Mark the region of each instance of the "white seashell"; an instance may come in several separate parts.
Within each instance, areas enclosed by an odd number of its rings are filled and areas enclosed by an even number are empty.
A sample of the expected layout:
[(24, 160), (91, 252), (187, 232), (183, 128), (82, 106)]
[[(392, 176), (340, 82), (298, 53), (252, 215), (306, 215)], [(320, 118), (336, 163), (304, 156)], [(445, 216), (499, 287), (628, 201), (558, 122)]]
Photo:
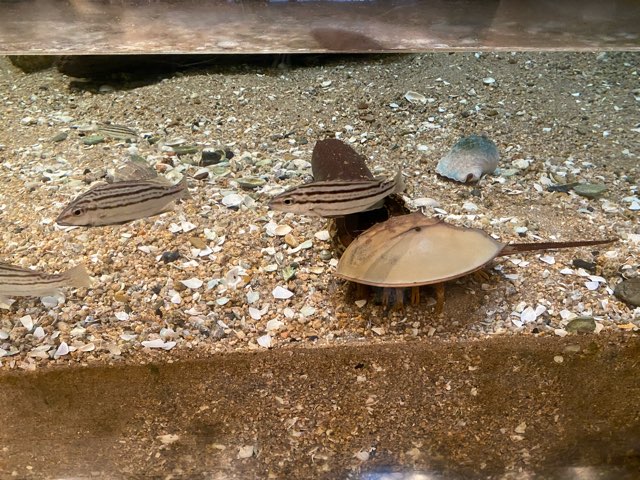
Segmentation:
[(332, 83), (332, 81), (330, 80), (326, 80), (321, 83), (321, 85), (324, 89), (325, 88), (329, 87)]
[(182, 299), (179, 293), (177, 292), (176, 292), (172, 295), (171, 300), (171, 302), (174, 304), (180, 304), (182, 303)]
[(130, 317), (128, 313), (126, 312), (115, 312), (115, 314), (114, 314), (117, 319), (121, 321), (125, 321), (129, 320)]
[(591, 281), (603, 283), (607, 283), (607, 280), (604, 278), (600, 276), (594, 275), (590, 275), (588, 276)]
[(366, 299), (362, 299), (360, 300), (356, 300), (355, 303), (359, 308), (362, 308), (365, 304), (366, 306), (367, 301)]
[(431, 208), (435, 208), (440, 206), (438, 205), (440, 205), (438, 201), (434, 199), (426, 197), (422, 197), (414, 199), (411, 202), (414, 208), (425, 208), (423, 207)]
[(575, 273), (574, 270), (573, 270), (569, 268), (565, 268), (561, 270), (560, 269), (560, 273), (564, 275), (571, 275)]
[(149, 341), (141, 341), (142, 346), (149, 348), (158, 348), (162, 349), (169, 350), (175, 346), (177, 342), (173, 341), (166, 342), (159, 338)]
[(285, 317), (289, 319), (294, 318), (295, 314), (295, 312), (290, 308), (288, 307), (284, 309), (283, 314), (284, 312)]
[(588, 290), (593, 291), (597, 290), (600, 284), (599, 282), (595, 281), (588, 281), (590, 282), (585, 282), (585, 285)]
[(555, 264), (555, 259), (553, 256), (545, 255), (546, 256), (541, 256), (539, 257), (540, 261), (541, 261), (547, 264), (551, 265)]
[(64, 302), (64, 296), (60, 295), (61, 296), (55, 295), (57, 296), (47, 296), (41, 297), (41, 303), (47, 308), (54, 308), (58, 306), (59, 304)]
[(272, 337), (268, 334), (264, 334), (266, 335), (260, 336), (257, 340), (257, 342), (261, 347), (266, 348), (270, 348), (272, 344)]
[(195, 277), (190, 279), (181, 281), (181, 283), (190, 289), (196, 289), (200, 288), (203, 284), (203, 281)]
[(301, 250), (310, 248), (314, 245), (313, 244), (312, 240), (306, 240), (297, 247), (288, 250), (288, 253), (296, 253)]
[(634, 200), (629, 207), (629, 210), (636, 211), (640, 210), (640, 202)]
[(66, 342), (61, 342), (59, 346), (54, 354), (54, 358), (57, 358), (68, 354), (70, 350)]
[(475, 204), (471, 202), (464, 202), (462, 206), (463, 209), (470, 212), (473, 212), (478, 210), (478, 206)]
[(274, 230), (274, 234), (277, 236), (285, 236), (291, 232), (293, 228), (288, 225), (278, 225)]
[(227, 273), (225, 277), (226, 285), (231, 288), (235, 289), (243, 283), (243, 276), (247, 276), (247, 273), (245, 269), (239, 266), (231, 268)]
[(248, 445), (240, 447), (237, 457), (238, 459), (251, 458), (255, 453), (255, 447), (251, 445)]
[(95, 350), (95, 344), (93, 343), (88, 343), (78, 348), (78, 351), (85, 352), (90, 352)]
[(327, 241), (330, 239), (330, 235), (328, 231), (326, 230), (323, 230), (316, 232), (314, 235), (315, 238), (321, 241)]
[(427, 98), (423, 95), (417, 92), (413, 91), (407, 91), (404, 96), (405, 99), (409, 102), (413, 104), (419, 103), (426, 104), (427, 102)]
[(260, 296), (259, 292), (257, 292), (252, 290), (246, 293), (247, 302), (250, 304), (254, 303), (259, 300)]
[(535, 309), (528, 307), (523, 310), (520, 315), (520, 320), (525, 323), (534, 322), (537, 318), (539, 316), (547, 310), (543, 305), (538, 305)]
[(249, 314), (252, 319), (256, 320), (260, 320), (264, 313), (266, 313), (266, 310), (260, 310), (254, 307), (249, 307)]
[(303, 317), (308, 317), (314, 314), (316, 310), (314, 307), (309, 306), (305, 306), (301, 309), (300, 313), (301, 313)]
[(496, 82), (496, 80), (492, 77), (486, 77), (482, 80), (485, 85), (494, 85)]
[(244, 197), (245, 196), (234, 193), (233, 193), (226, 195), (222, 200), (222, 204), (226, 206), (227, 207), (231, 208), (240, 206), (243, 202), (244, 201)]
[(517, 159), (512, 162), (512, 166), (518, 169), (523, 170), (527, 169), (530, 165), (532, 161), (525, 159)]
[(564, 309), (559, 312), (560, 316), (563, 320), (569, 320), (577, 317), (577, 315), (566, 309)]
[(527, 232), (528, 230), (529, 229), (525, 226), (518, 226), (514, 228), (514, 232), (518, 234), (523, 234)]
[(496, 170), (499, 159), (499, 153), (495, 144), (490, 140), (483, 136), (473, 135), (461, 138), (452, 148), (438, 163), (435, 172), (444, 177), (449, 178), (462, 183), (475, 182), (479, 180), (483, 174), (492, 173)]
[(277, 331), (278, 330), (284, 326), (284, 323), (281, 321), (276, 319), (272, 319), (267, 322), (266, 326), (266, 330), (269, 332)]
[(287, 289), (280, 286), (276, 286), (272, 292), (272, 295), (277, 299), (286, 299), (290, 298), (294, 295), (293, 292), (292, 292)]
[(120, 338), (125, 341), (130, 341), (135, 339), (136, 337), (137, 339), (137, 335), (131, 334), (122, 334), (121, 333)]
[(44, 329), (40, 326), (39, 326), (37, 327), (36, 327), (33, 333), (33, 334), (36, 339), (40, 339), (44, 338), (45, 334), (45, 333)]
[(25, 328), (29, 331), (31, 331), (34, 325), (32, 318), (30, 315), (26, 315), (22, 317), (19, 320), (23, 326)]
[(186, 221), (182, 221), (184, 222), (181, 222), (181, 227), (182, 231), (186, 233), (193, 230), (197, 228), (195, 224)]
[(229, 298), (225, 297), (221, 297), (216, 300), (216, 303), (221, 306), (224, 305), (229, 302)]
[(4, 330), (0, 330), (0, 340), (5, 340), (9, 338), (9, 334), (8, 332)]
[(179, 435), (175, 434), (167, 434), (165, 435), (160, 435), (156, 437), (163, 444), (168, 445), (176, 442), (180, 438)]
[(521, 312), (520, 316), (520, 320), (525, 323), (535, 321), (536, 318), (535, 311), (532, 307), (527, 307)]
[(353, 456), (362, 462), (366, 462), (369, 458), (370, 455), (369, 452), (365, 451), (360, 451), (355, 454)]

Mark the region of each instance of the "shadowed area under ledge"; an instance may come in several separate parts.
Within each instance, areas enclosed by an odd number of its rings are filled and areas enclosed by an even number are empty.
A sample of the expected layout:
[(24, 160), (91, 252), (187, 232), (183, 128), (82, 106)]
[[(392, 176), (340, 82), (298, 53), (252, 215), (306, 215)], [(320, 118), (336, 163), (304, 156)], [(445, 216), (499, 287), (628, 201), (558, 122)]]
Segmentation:
[[(0, 477), (54, 478), (93, 474), (115, 478), (174, 474), (170, 478), (275, 478), (411, 478), (409, 472), (429, 474), (428, 478), (523, 478), (584, 478), (585, 473), (611, 479), (633, 478), (640, 467), (640, 422), (636, 399), (640, 398), (640, 382), (637, 375), (640, 349), (637, 339), (620, 335), (565, 337), (511, 337), (453, 343), (435, 340), (416, 342), (226, 353), (195, 361), (129, 366), (53, 369), (33, 374), (5, 374), (0, 377), (0, 403), (3, 407), (3, 427), (0, 431)], [(391, 473), (407, 472), (406, 476), (384, 477)]]

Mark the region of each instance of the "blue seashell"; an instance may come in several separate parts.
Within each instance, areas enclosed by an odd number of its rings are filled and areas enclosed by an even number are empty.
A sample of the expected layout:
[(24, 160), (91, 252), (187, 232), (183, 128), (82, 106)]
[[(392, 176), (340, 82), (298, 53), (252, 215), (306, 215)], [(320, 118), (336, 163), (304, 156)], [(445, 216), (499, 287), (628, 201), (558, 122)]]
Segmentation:
[(444, 177), (460, 182), (465, 183), (476, 182), (485, 174), (494, 172), (497, 167), (499, 159), (499, 153), (497, 147), (491, 140), (484, 136), (472, 135), (461, 138), (452, 148), (438, 163), (436, 169), (436, 173)]

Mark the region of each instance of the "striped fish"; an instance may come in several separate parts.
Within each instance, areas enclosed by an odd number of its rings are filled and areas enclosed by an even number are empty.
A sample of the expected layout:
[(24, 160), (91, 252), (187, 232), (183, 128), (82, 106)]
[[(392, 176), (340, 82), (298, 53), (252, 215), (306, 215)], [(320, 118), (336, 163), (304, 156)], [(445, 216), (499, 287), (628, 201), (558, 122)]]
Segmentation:
[(112, 124), (101, 124), (97, 126), (97, 131), (105, 135), (118, 140), (133, 140), (138, 138), (138, 133), (134, 130), (128, 127), (122, 125)]
[(268, 206), (272, 209), (304, 215), (319, 216), (328, 218), (337, 217), (378, 208), (382, 205), (384, 198), (392, 194), (402, 192), (405, 187), (400, 169), (394, 179), (359, 180), (345, 181), (334, 180), (313, 182), (296, 187), (273, 198)]
[(165, 178), (146, 179), (114, 182), (110, 184), (101, 184), (93, 187), (75, 199), (61, 212), (56, 221), (60, 226), (96, 226), (122, 224), (127, 222), (160, 214), (171, 209), (170, 204), (177, 199), (190, 198), (185, 175), (179, 183), (173, 185)]
[(89, 287), (91, 284), (91, 280), (84, 266), (79, 265), (60, 274), (49, 274), (34, 270), (27, 269), (12, 265), (0, 262), (0, 297), (27, 296), (41, 296), (54, 295), (63, 287)]

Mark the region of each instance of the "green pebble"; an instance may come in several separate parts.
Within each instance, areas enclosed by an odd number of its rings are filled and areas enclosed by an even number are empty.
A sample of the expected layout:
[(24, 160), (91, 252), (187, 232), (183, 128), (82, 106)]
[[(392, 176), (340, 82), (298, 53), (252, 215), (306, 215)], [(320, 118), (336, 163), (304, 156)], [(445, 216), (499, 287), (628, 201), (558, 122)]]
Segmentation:
[(68, 133), (66, 132), (60, 132), (52, 138), (52, 141), (55, 142), (60, 142), (66, 140), (68, 136)]
[(83, 143), (86, 145), (94, 145), (102, 143), (106, 140), (104, 137), (100, 135), (92, 135), (83, 138)]
[(246, 177), (242, 178), (239, 178), (236, 180), (239, 186), (244, 189), (248, 190), (252, 190), (257, 188), (266, 184), (266, 182), (264, 179), (256, 177)]
[(623, 281), (617, 285), (614, 291), (614, 295), (621, 300), (631, 305), (636, 307), (640, 306), (640, 278), (635, 278), (633, 279), (628, 279)]
[(287, 266), (282, 270), (282, 274), (284, 281), (287, 281), (291, 279), (295, 276), (296, 272), (295, 268), (291, 266)]
[(579, 184), (574, 187), (574, 192), (581, 196), (589, 198), (597, 198), (601, 196), (607, 189), (606, 185), (602, 184), (590, 184)]
[(596, 323), (594, 319), (590, 317), (579, 317), (570, 321), (565, 328), (566, 331), (574, 333), (591, 333), (595, 331), (596, 327)]

